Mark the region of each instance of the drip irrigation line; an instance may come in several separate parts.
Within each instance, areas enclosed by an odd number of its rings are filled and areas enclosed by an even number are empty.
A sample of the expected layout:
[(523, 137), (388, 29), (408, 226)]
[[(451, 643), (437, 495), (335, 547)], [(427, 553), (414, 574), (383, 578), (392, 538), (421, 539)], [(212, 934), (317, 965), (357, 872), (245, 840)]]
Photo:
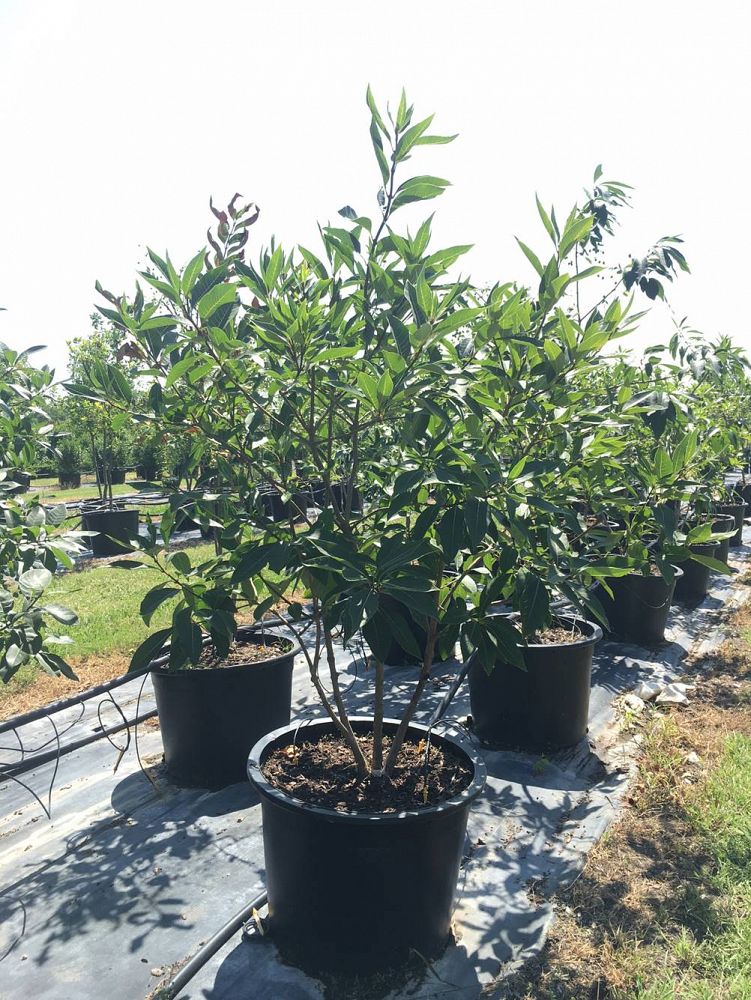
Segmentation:
[(267, 902), (267, 894), (264, 890), (238, 912), (209, 939), (159, 992), (159, 996), (164, 996), (165, 1000), (173, 1000), (206, 964), (221, 947)]
[(60, 699), (40, 708), (8, 718), (0, 723), (0, 734), (49, 716), (65, 709), (79, 705), (92, 698), (125, 684), (147, 672), (151, 669), (150, 665), (141, 670), (130, 673), (87, 689), (66, 699)]
[[(53, 760), (57, 760), (61, 757), (84, 747), (104, 737), (108, 737), (131, 726), (135, 726), (157, 715), (157, 710), (153, 709), (138, 716), (134, 719), (102, 729), (88, 736), (43, 754), (37, 755), (33, 758), (11, 766), (0, 765), (0, 783), (15, 779), (17, 775), (33, 770)], [(51, 716), (48, 721), (54, 726)]]

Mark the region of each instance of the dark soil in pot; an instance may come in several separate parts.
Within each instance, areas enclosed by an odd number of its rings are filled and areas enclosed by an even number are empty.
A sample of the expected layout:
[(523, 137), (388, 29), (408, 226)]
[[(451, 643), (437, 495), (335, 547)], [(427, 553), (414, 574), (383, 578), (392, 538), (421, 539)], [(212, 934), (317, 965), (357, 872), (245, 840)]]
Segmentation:
[[(365, 974), (405, 964), (415, 951), (428, 960), (439, 956), (449, 941), (455, 890), (464, 846), (468, 808), (485, 783), (485, 768), (479, 756), (450, 737), (432, 734), (431, 744), (460, 779), (456, 785), (439, 781), (448, 797), (434, 803), (423, 804), (422, 767), (427, 729), (414, 723), (408, 733), (419, 766), (417, 776), (401, 786), (404, 799), (387, 811), (366, 807), (352, 811), (303, 801), (296, 791), (275, 787), (274, 765), (266, 772), (270, 759), (306, 753), (302, 747), (336, 735), (329, 719), (284, 728), (260, 741), (251, 751), (247, 774), (261, 796), (270, 935), (284, 958), (314, 974), (358, 972)], [(357, 736), (367, 737), (372, 729), (372, 719), (351, 719)], [(352, 790), (352, 764), (341, 773), (343, 796)], [(385, 735), (393, 734), (398, 722), (388, 719), (384, 724)], [(329, 772), (332, 782), (338, 784), (336, 770)]]
[(497, 661), (490, 675), (480, 664), (473, 664), (468, 673), (471, 710), (474, 730), (480, 739), (491, 745), (521, 747), (528, 750), (554, 750), (577, 744), (587, 733), (592, 662), (594, 646), (602, 637), (602, 630), (593, 623), (560, 616), (545, 634), (533, 638), (523, 650), (525, 670), (501, 660)]
[[(710, 568), (692, 559), (680, 562), (680, 566), (683, 571), (682, 576), (676, 581), (675, 596), (681, 600), (693, 601), (700, 600), (706, 596), (710, 586), (711, 572)], [(697, 555), (716, 558), (719, 547), (717, 543), (707, 543), (690, 545), (690, 551)]]
[(729, 515), (734, 518), (736, 531), (734, 536), (730, 540), (730, 548), (738, 547), (742, 545), (742, 536), (746, 507), (745, 503), (738, 503), (734, 504), (722, 504), (716, 506), (715, 511), (718, 515)]
[(604, 609), (610, 626), (610, 632), (624, 641), (648, 647), (659, 645), (663, 640), (669, 611), (673, 598), (677, 579), (683, 571), (675, 566), (675, 579), (669, 584), (656, 571), (647, 576), (635, 573), (609, 579), (608, 583), (613, 593), (611, 598), (602, 586), (596, 587), (596, 595)]
[(241, 634), (221, 667), (207, 645), (200, 667), (171, 671), (158, 661), (152, 673), (167, 770), (174, 783), (192, 787), (219, 788), (244, 780), (248, 755), (253, 745), (267, 733), (290, 722), (293, 662), (299, 648), (287, 640), (271, 636)]
[(128, 510), (103, 508), (95, 509), (89, 508), (82, 514), (82, 530), (98, 532), (88, 540), (95, 557), (104, 557), (122, 554), (130, 551), (127, 542), (129, 537), (138, 533), (138, 510)]

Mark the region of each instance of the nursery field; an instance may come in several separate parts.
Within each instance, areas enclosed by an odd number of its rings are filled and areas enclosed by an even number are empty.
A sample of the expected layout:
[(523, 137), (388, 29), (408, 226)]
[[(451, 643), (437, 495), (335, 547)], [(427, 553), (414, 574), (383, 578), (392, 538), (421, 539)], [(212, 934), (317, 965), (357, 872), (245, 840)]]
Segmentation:
[[(631, 334), (689, 270), (681, 236), (663, 236), (621, 260), (610, 246), (633, 189), (595, 169), (585, 194), (563, 211), (536, 198), (537, 250), (517, 239), (524, 274), (475, 285), (459, 263), (472, 245), (434, 246), (431, 213), (407, 227), (407, 212), (444, 194), (450, 181), (411, 171), (412, 156), (435, 155), (457, 135), (432, 133), (433, 114), (419, 121), (406, 97), (381, 105), (366, 89), (376, 193), (370, 218), (342, 200), (336, 225), (319, 226), (319, 248), (248, 245), (261, 209), (237, 194), (222, 208), (211, 199), (207, 243), (187, 262), (151, 249), (130, 294), (97, 285), (90, 335), (70, 341), (67, 379), (0, 344), (0, 886), (0, 996), (44, 1000), (177, 1000), (439, 1000), (749, 1000), (751, 748), (751, 362), (730, 336), (708, 337), (671, 313), (660, 340), (635, 353)], [(56, 469), (65, 483), (94, 468), (103, 482), (61, 491), (53, 478), (23, 492), (32, 471)], [(111, 485), (132, 467), (147, 478)]]

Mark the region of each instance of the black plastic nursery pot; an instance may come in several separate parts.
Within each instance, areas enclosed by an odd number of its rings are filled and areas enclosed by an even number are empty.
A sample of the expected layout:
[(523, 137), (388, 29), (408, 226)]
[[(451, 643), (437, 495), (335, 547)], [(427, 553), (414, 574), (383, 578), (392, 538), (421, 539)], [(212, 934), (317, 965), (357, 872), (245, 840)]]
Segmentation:
[[(341, 482), (336, 482), (331, 484), (331, 490), (337, 505), (340, 509), (344, 509), (346, 502), (346, 484)], [(353, 513), (358, 513), (362, 511), (362, 501), (360, 491), (357, 487), (354, 487), (352, 493), (352, 504), (351, 509)]]
[[(724, 533), (734, 531), (736, 527), (735, 517), (730, 515), (723, 515), (714, 519), (712, 523), (712, 530), (716, 533)], [(723, 562), (727, 563), (729, 556), (730, 538), (726, 538), (717, 543), (717, 551), (716, 558)]]
[(668, 615), (675, 591), (676, 583), (683, 573), (681, 567), (673, 567), (675, 576), (671, 583), (667, 583), (661, 576), (634, 574), (609, 579), (608, 583), (613, 593), (613, 598), (601, 587), (597, 587), (597, 595), (607, 616), (611, 632), (623, 640), (647, 647), (657, 645), (664, 641)]
[(734, 492), (741, 498), (746, 507), (747, 514), (751, 505), (751, 484), (742, 484), (738, 483), (735, 488)]
[[(290, 723), (293, 662), (300, 648), (290, 643), (289, 650), (265, 660), (229, 666), (185, 669), (172, 672), (163, 667), (164, 659), (156, 661), (151, 673), (155, 694), (167, 770), (170, 778), (178, 785), (216, 789), (244, 780), (248, 755), (252, 747), (264, 734)], [(237, 639), (266, 645), (266, 637), (239, 630)]]
[(288, 503), (284, 501), (280, 492), (276, 491), (270, 491), (260, 494), (260, 500), (266, 514), (272, 521), (277, 522), (286, 520), (289, 516), (289, 507)]
[(719, 515), (728, 515), (734, 517), (736, 531), (729, 541), (730, 548), (742, 546), (742, 535), (746, 510), (746, 504), (742, 502), (740, 503), (716, 505), (715, 512)]
[[(111, 468), (109, 471), (109, 482), (113, 485), (121, 485), (125, 483), (127, 469), (123, 468)], [(99, 481), (103, 484), (106, 480), (106, 470), (102, 467), (98, 467), (98, 473)]]
[[(312, 972), (370, 972), (402, 965), (415, 952), (428, 959), (438, 957), (449, 941), (452, 912), (470, 805), (485, 785), (486, 771), (481, 756), (449, 736), (431, 734), (432, 743), (465, 758), (475, 770), (470, 785), (456, 796), (436, 805), (389, 813), (343, 812), (306, 803), (269, 784), (261, 768), (271, 752), (300, 740), (311, 741), (334, 732), (333, 724), (327, 719), (282, 728), (260, 740), (252, 749), (248, 763), (248, 777), (261, 796), (270, 935), (285, 959)], [(372, 718), (351, 718), (355, 733), (368, 733), (372, 727)], [(419, 740), (427, 737), (428, 728), (413, 723), (408, 738)], [(394, 733), (398, 721), (385, 720), (384, 733)]]
[(556, 750), (577, 744), (587, 734), (593, 651), (596, 644), (602, 637), (602, 629), (592, 622), (560, 616), (554, 620), (554, 624), (571, 629), (575, 623), (582, 635), (573, 642), (556, 644), (530, 644), (522, 649), (526, 670), (498, 659), (490, 675), (480, 664), (473, 664), (468, 672), (470, 702), (474, 731), (481, 740), (492, 745), (518, 746), (531, 750)]
[(159, 473), (159, 468), (155, 465), (140, 464), (136, 466), (136, 474), (139, 479), (147, 481), (155, 481)]
[[(693, 600), (702, 599), (708, 592), (712, 572), (710, 568), (690, 558), (680, 563), (682, 575), (676, 582), (675, 597), (682, 600)], [(697, 555), (717, 558), (719, 543), (707, 543), (705, 544), (693, 544), (689, 547), (691, 552)]]
[(137, 510), (128, 510), (103, 508), (86, 510), (82, 515), (82, 530), (99, 532), (89, 539), (93, 553), (95, 557), (104, 557), (122, 554), (131, 551), (127, 543), (129, 537), (138, 533), (139, 516)]
[(81, 481), (81, 472), (58, 472), (58, 478), (60, 487), (64, 489), (80, 487)]
[(9, 480), (15, 483), (19, 488), (17, 492), (25, 492), (30, 488), (32, 478), (30, 474), (15, 469), (9, 476)]

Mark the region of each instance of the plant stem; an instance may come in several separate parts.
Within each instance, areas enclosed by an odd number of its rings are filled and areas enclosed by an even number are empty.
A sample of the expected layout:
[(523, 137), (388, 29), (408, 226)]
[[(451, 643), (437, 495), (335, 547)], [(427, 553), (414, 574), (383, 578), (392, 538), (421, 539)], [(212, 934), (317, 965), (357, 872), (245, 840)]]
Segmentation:
[(422, 667), (418, 680), (409, 703), (400, 721), (389, 750), (384, 767), (384, 773), (390, 776), (395, 765), (410, 723), (414, 715), (429, 677), (433, 659), (436, 641), (438, 621), (432, 618), (429, 623)]
[(383, 769), (383, 728), (384, 706), (384, 666), (380, 659), (376, 659), (375, 666), (375, 692), (373, 734), (372, 773), (380, 773)]

